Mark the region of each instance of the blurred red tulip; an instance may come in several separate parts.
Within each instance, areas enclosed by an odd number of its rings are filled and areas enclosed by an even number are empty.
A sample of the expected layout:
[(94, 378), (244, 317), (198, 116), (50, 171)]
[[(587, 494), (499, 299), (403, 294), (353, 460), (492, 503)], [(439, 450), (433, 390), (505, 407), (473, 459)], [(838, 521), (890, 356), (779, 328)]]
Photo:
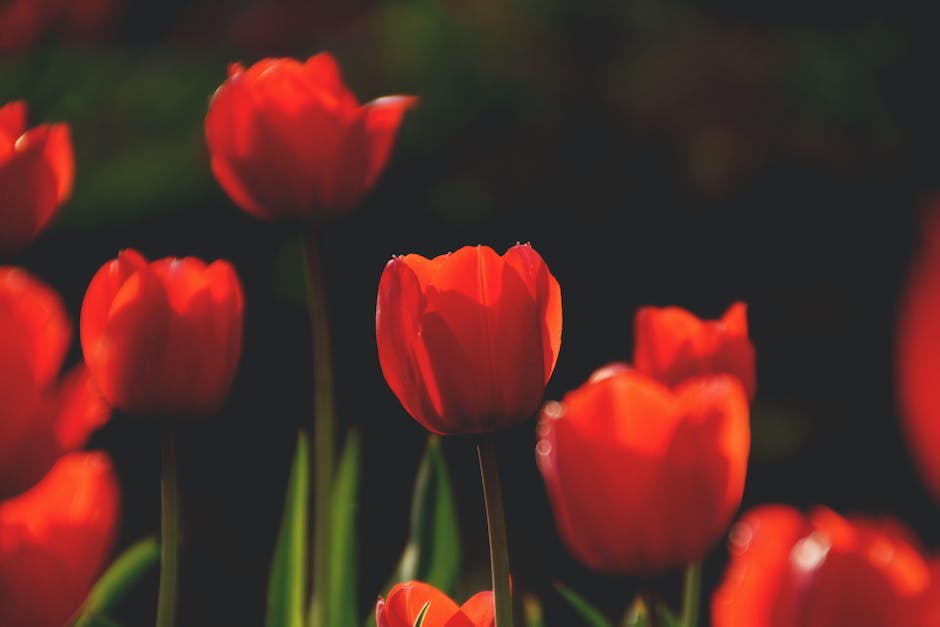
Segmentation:
[(727, 373), (739, 377), (744, 385), (749, 399), (753, 399), (756, 388), (755, 351), (749, 339), (745, 303), (735, 302), (719, 320), (702, 320), (683, 308), (672, 306), (663, 308), (647, 306), (637, 310), (634, 323), (634, 367), (672, 387), (693, 375)]
[(12, 254), (27, 246), (49, 223), (59, 207), (71, 194), (74, 171), (73, 154), (68, 124), (46, 124), (27, 130), (26, 125), (27, 108), (23, 101), (15, 101), (0, 108), (0, 200), (0, 253)]
[(910, 269), (907, 284), (899, 303), (896, 334), (896, 383), (901, 422), (909, 446), (925, 483), (936, 501), (940, 502), (940, 323), (940, 216), (940, 197), (927, 207), (918, 252)]
[(105, 564), (114, 541), (118, 526), (119, 496), (117, 481), (110, 461), (104, 453), (74, 452), (63, 456), (40, 482), (28, 491), (16, 497), (0, 503), (0, 625), (7, 627), (62, 627), (82, 604), (93, 583)]
[(0, 439), (0, 500), (24, 491), (41, 479), (63, 453), (83, 446), (93, 431), (109, 420), (110, 411), (88, 378), (84, 365), (75, 367), (60, 382), (59, 373), (71, 339), (71, 327), (60, 298), (51, 288), (21, 269), (0, 266)]
[(95, 274), (85, 294), (80, 319), (81, 342), (87, 365), (105, 398), (114, 406), (131, 413), (144, 414), (199, 415), (212, 413), (222, 404), (236, 372), (242, 345), (243, 303), (242, 287), (233, 267), (226, 261), (216, 261), (209, 265), (196, 258), (166, 258), (151, 263), (135, 250), (124, 250)]
[(214, 175), (234, 203), (247, 212), (261, 218), (294, 218), (315, 222), (322, 222), (348, 210), (371, 188), (387, 162), (404, 112), (415, 104), (416, 99), (408, 96), (386, 96), (361, 106), (343, 82), (333, 56), (322, 52), (303, 63), (290, 58), (267, 58), (245, 69), (240, 64), (231, 64), (228, 78), (217, 90), (210, 103), (204, 126)]
[(487, 246), (466, 247), (430, 260), (415, 254), (393, 258), (384, 269), (379, 285), (376, 315), (376, 333), (380, 363), (385, 379), (408, 413), (430, 431), (440, 434), (483, 433), (524, 421), (536, 411), (557, 360), (561, 340), (562, 316), (560, 288), (542, 258), (529, 244), (512, 246), (502, 257)]
[(90, 40), (101, 36), (115, 21), (119, 2), (115, 0), (6, 0), (0, 4), (0, 53), (27, 49), (39, 43), (43, 38), (60, 37), (67, 39)]
[(649, 575), (700, 560), (723, 534), (741, 502), (750, 444), (748, 401), (738, 378), (722, 374), (690, 378), (672, 389), (624, 364), (613, 364), (596, 371), (584, 385), (566, 394), (561, 403), (551, 401), (543, 407), (538, 427), (537, 461), (547, 488), (559, 534), (573, 554), (592, 570), (624, 574)]
[(928, 565), (915, 546), (907, 531), (895, 522), (844, 518), (825, 508), (816, 508), (807, 517), (789, 506), (769, 505), (750, 510), (732, 529), (729, 542), (731, 560), (723, 581), (713, 596), (712, 617), (714, 627), (926, 627), (940, 624), (928, 621), (927, 595), (931, 595), (936, 609), (940, 580), (933, 581)]
[(389, 593), (387, 601), (379, 597), (376, 607), (377, 627), (412, 627), (424, 606), (428, 603), (428, 609), (421, 627), (495, 627), (494, 603), (492, 591), (483, 591), (476, 594), (460, 607), (445, 594), (431, 585), (420, 582), (412, 581), (395, 585)]
[[(3, 2), (0, 6), (0, 53), (19, 50), (32, 46), (39, 38), (42, 32), (45, 21), (43, 9), (44, 0), (14, 0)], [(0, 146), (2, 146), (2, 139), (0, 139)], [(2, 152), (0, 152), (0, 159), (2, 159)]]

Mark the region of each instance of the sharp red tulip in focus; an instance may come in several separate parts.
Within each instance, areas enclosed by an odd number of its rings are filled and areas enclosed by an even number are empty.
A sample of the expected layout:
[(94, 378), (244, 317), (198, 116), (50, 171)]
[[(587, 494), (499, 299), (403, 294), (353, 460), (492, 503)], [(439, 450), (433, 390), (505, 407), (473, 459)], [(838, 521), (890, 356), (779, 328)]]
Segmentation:
[(613, 364), (596, 371), (584, 385), (566, 394), (561, 402), (549, 402), (543, 407), (538, 428), (537, 460), (547, 488), (559, 534), (572, 553), (589, 568), (608, 573), (649, 575), (700, 560), (725, 532), (742, 500), (750, 442), (748, 399), (739, 378), (724, 374), (701, 376), (685, 380), (673, 389), (623, 364)]
[(445, 594), (433, 586), (420, 582), (412, 581), (395, 585), (389, 593), (386, 601), (380, 597), (376, 606), (377, 627), (413, 627), (415, 621), (425, 604), (430, 604), (421, 627), (495, 627), (494, 603), (492, 591), (482, 591), (473, 596), (460, 607)]
[(648, 306), (637, 310), (634, 323), (634, 367), (672, 387), (692, 375), (726, 373), (739, 377), (744, 385), (749, 399), (753, 399), (756, 388), (755, 351), (749, 339), (745, 303), (735, 302), (719, 320), (702, 320), (683, 308), (672, 306), (663, 308)]
[(940, 583), (906, 531), (898, 524), (889, 520), (846, 519), (825, 508), (816, 508), (807, 517), (789, 506), (767, 505), (750, 510), (732, 529), (729, 542), (731, 560), (723, 580), (712, 600), (713, 627), (935, 627), (940, 607)]
[(376, 315), (376, 333), (380, 363), (385, 379), (406, 410), (428, 430), (440, 434), (483, 433), (521, 422), (536, 412), (557, 360), (561, 340), (562, 316), (560, 288), (542, 258), (529, 244), (512, 246), (502, 257), (487, 246), (464, 247), (455, 252), (430, 259), (414, 254), (393, 258), (384, 269), (379, 285)]
[(97, 452), (73, 452), (62, 457), (41, 481), (25, 493), (0, 503), (0, 625), (11, 627), (63, 627), (81, 605), (108, 558), (117, 530), (119, 507), (119, 491), (113, 468), (107, 455)]
[(93, 432), (108, 420), (110, 411), (89, 379), (84, 366), (76, 366), (60, 379), (59, 375), (71, 338), (71, 325), (59, 296), (50, 287), (20, 268), (0, 267), (0, 407), (2, 411), (0, 422), (0, 500), (24, 491), (41, 479), (63, 453), (82, 447)]
[(197, 258), (166, 258), (151, 263), (135, 250), (125, 250), (96, 273), (87, 289), (82, 306), (80, 325), (82, 347), (88, 367), (106, 400), (114, 406), (131, 413), (155, 415), (202, 415), (214, 412), (223, 402), (236, 372), (242, 346), (243, 302), (242, 288), (234, 269), (228, 262), (220, 260), (207, 265)]
[(320, 53), (303, 62), (288, 58), (267, 58), (246, 69), (237, 63), (230, 66), (228, 79), (215, 91), (204, 123), (213, 174), (234, 203), (247, 212), (261, 218), (292, 218), (315, 222), (325, 221), (351, 208), (371, 188), (387, 162), (404, 112), (417, 102), (410, 96), (386, 96), (361, 105), (343, 82), (336, 61), (327, 53)]
[(910, 269), (907, 284), (899, 303), (896, 334), (896, 382), (901, 422), (909, 446), (925, 483), (936, 501), (940, 502), (940, 322), (940, 223), (940, 197), (926, 208), (919, 250)]
[(74, 173), (73, 152), (68, 124), (45, 124), (27, 130), (26, 122), (27, 108), (23, 101), (15, 101), (0, 107), (0, 253), (12, 254), (21, 250), (34, 240), (49, 223), (58, 209), (71, 193)]

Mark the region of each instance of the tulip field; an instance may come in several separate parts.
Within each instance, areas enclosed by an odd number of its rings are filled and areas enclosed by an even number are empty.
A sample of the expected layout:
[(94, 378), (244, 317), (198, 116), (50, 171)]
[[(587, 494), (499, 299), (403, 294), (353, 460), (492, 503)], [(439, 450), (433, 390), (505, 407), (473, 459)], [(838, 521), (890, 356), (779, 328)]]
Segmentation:
[(829, 4), (791, 4), (765, 16), (731, 2), (702, 7), (674, 0), (604, 3), (401, 0), (128, 3), (124, 0), (14, 0), (0, 4), (0, 627), (940, 627), (940, 195), (936, 103), (921, 85), (938, 46), (928, 20), (901, 9), (860, 5), (848, 16)]

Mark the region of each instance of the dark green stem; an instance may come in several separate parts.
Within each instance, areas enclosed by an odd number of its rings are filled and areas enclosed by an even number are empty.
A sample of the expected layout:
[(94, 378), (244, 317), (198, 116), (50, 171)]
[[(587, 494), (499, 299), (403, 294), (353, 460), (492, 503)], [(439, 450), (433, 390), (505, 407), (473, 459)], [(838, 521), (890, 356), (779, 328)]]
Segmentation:
[(175, 623), (178, 582), (179, 495), (176, 471), (175, 426), (171, 418), (165, 423), (161, 445), (162, 470), (161, 479), (161, 528), (159, 588), (156, 623), (157, 627), (172, 627)]
[(510, 590), (510, 575), (507, 540), (504, 516), (504, 511), (499, 480), (495, 448), (491, 436), (484, 436), (478, 441), (477, 448), (480, 464), (488, 530), (492, 580), (495, 608), (496, 627), (512, 627), (513, 623)]
[(323, 269), (316, 231), (312, 229), (306, 232), (304, 239), (304, 253), (306, 264), (306, 278), (312, 342), (314, 413), (312, 442), (314, 447), (313, 571), (309, 621), (310, 627), (328, 627), (326, 623), (329, 614), (327, 606), (328, 592), (327, 587), (329, 572), (330, 506), (333, 482), (335, 429), (334, 402), (329, 321)]
[(647, 623), (648, 627), (658, 627), (659, 621), (659, 617), (657, 595), (650, 589), (643, 594), (644, 600), (648, 610), (648, 618)]
[(697, 627), (700, 609), (701, 577), (701, 562), (695, 562), (687, 566), (684, 577), (684, 584), (682, 608), (682, 618), (681, 623), (682, 627)]

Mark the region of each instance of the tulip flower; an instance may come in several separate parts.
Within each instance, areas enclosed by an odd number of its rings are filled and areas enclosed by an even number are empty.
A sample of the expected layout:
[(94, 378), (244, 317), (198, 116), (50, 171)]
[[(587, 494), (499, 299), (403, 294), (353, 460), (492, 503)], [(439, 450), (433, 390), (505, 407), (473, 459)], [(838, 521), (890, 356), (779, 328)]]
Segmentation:
[(712, 598), (712, 620), (715, 627), (882, 627), (937, 625), (926, 621), (930, 594), (936, 612), (940, 581), (934, 581), (929, 566), (903, 527), (890, 520), (845, 519), (827, 508), (816, 508), (807, 517), (789, 506), (767, 505), (750, 510), (732, 529), (729, 542), (731, 560), (722, 582)]
[(348, 210), (372, 187), (387, 162), (404, 112), (415, 104), (416, 99), (408, 96), (386, 96), (361, 105), (343, 82), (336, 61), (327, 53), (320, 53), (303, 62), (288, 58), (267, 58), (246, 69), (238, 63), (230, 65), (228, 79), (215, 91), (204, 123), (213, 174), (234, 203), (248, 213), (263, 219), (292, 218), (319, 224)]
[(233, 267), (227, 261), (216, 261), (208, 265), (196, 258), (166, 258), (150, 263), (138, 252), (128, 249), (106, 264), (95, 274), (86, 292), (82, 306), (80, 324), (81, 343), (87, 365), (104, 397), (113, 406), (131, 413), (155, 415), (202, 415), (214, 412), (222, 403), (234, 378), (241, 351), (243, 316), (243, 297), (241, 285)]
[(393, 258), (384, 269), (379, 286), (376, 315), (376, 332), (380, 362), (386, 381), (411, 416), (429, 430), (439, 434), (482, 433), (519, 423), (536, 412), (556, 362), (561, 340), (562, 317), (560, 288), (541, 257), (529, 244), (512, 246), (502, 257), (487, 246), (465, 247), (455, 252), (430, 259), (414, 254)]
[(914, 259), (898, 309), (896, 335), (896, 385), (902, 427), (924, 482), (936, 501), (940, 502), (940, 378), (940, 325), (936, 324), (940, 316), (940, 197), (928, 209), (924, 219), (919, 250)]
[(673, 306), (660, 308), (648, 306), (640, 308), (635, 315), (634, 328), (634, 367), (672, 387), (693, 375), (725, 373), (739, 377), (744, 385), (750, 400), (756, 391), (755, 350), (749, 339), (745, 303), (735, 302), (719, 320), (702, 320), (683, 308)]
[(63, 453), (82, 447), (94, 431), (108, 420), (111, 412), (89, 379), (84, 366), (76, 366), (60, 379), (59, 375), (71, 338), (71, 325), (58, 294), (38, 279), (18, 268), (0, 267), (0, 429), (0, 500), (24, 491), (41, 479)]
[(12, 627), (63, 627), (77, 611), (106, 562), (117, 532), (119, 501), (118, 485), (110, 460), (101, 452), (73, 452), (62, 457), (41, 481), (25, 493), (0, 503), (0, 625)]
[(445, 594), (433, 586), (422, 582), (412, 581), (395, 585), (389, 593), (387, 600), (379, 597), (376, 607), (377, 627), (413, 627), (424, 606), (428, 607), (421, 627), (495, 627), (493, 595), (491, 591), (483, 591), (476, 594), (460, 607)]
[(73, 154), (68, 124), (45, 124), (26, 130), (27, 107), (23, 101), (15, 101), (0, 108), (0, 200), (0, 253), (13, 254), (25, 247), (48, 225), (58, 209), (71, 193), (74, 171)]
[(653, 574), (699, 561), (724, 533), (741, 501), (750, 443), (748, 399), (738, 378), (728, 375), (707, 375), (685, 380), (673, 389), (623, 364), (613, 364), (596, 371), (584, 385), (566, 394), (561, 402), (549, 402), (543, 407), (538, 427), (537, 461), (547, 488), (559, 534), (572, 553), (590, 569), (608, 573), (643, 575)]

